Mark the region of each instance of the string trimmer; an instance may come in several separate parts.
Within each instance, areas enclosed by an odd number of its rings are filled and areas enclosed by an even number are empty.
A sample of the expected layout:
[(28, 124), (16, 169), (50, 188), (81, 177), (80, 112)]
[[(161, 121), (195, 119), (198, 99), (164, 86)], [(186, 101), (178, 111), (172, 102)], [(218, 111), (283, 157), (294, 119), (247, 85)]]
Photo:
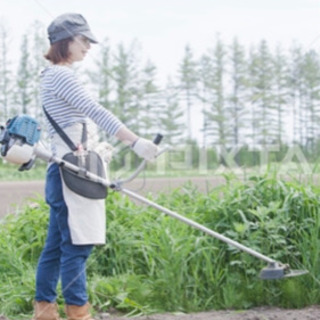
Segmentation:
[[(29, 170), (37, 157), (47, 162), (54, 162), (71, 170), (75, 173), (79, 173), (83, 174), (83, 168), (79, 167), (53, 155), (44, 148), (39, 141), (41, 129), (37, 121), (30, 117), (25, 115), (21, 115), (9, 120), (6, 125), (0, 127), (0, 132), (1, 156), (9, 162), (21, 165), (19, 170)], [(268, 257), (204, 226), (141, 196), (123, 187), (123, 185), (132, 180), (145, 168), (146, 161), (142, 161), (137, 170), (129, 177), (123, 180), (118, 180), (111, 182), (87, 171), (85, 172), (85, 176), (89, 179), (127, 195), (130, 197), (150, 206), (186, 224), (245, 252), (268, 263), (267, 267), (263, 268), (260, 273), (260, 278), (268, 280), (299, 276), (309, 272), (305, 270), (291, 270), (288, 264), (284, 264)], [(162, 136), (157, 136), (154, 142), (158, 144), (161, 140)], [(164, 152), (164, 148), (158, 155)]]

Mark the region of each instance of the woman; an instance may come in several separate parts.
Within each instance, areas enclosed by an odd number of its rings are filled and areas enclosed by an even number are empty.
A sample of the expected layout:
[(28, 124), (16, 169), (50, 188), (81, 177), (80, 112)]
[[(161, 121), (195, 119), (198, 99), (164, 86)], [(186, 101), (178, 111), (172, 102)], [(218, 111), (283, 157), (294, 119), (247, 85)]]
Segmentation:
[[(39, 260), (36, 278), (35, 313), (34, 320), (59, 320), (56, 304), (56, 289), (59, 278), (61, 278), (62, 290), (66, 306), (65, 310), (69, 320), (92, 320), (89, 311), (89, 305), (86, 290), (86, 281), (85, 264), (94, 244), (105, 244), (105, 216), (104, 199), (94, 200), (82, 197), (68, 189), (61, 178), (58, 165), (53, 163), (48, 166), (46, 181), (46, 200), (50, 207), (50, 218), (46, 242)], [(52, 64), (41, 73), (41, 96), (44, 109), (64, 131), (76, 145), (81, 145), (82, 127), (88, 118), (92, 119), (97, 125), (126, 144), (131, 146), (133, 151), (139, 156), (147, 160), (155, 158), (157, 151), (157, 146), (150, 141), (139, 137), (122, 124), (114, 115), (95, 102), (85, 90), (75, 76), (71, 68), (74, 63), (83, 60), (92, 43), (98, 43), (84, 17), (78, 14), (71, 13), (59, 16), (48, 26), (48, 32), (50, 43), (49, 51), (45, 56)], [(48, 126), (51, 139), (52, 151), (56, 155), (60, 157), (71, 151), (57, 133), (49, 121)]]

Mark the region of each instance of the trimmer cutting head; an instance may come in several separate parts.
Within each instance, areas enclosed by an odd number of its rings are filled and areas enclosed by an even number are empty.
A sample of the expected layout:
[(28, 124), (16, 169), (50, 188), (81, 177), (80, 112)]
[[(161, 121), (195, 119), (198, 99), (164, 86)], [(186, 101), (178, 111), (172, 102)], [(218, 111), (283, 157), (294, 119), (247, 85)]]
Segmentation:
[(260, 278), (264, 280), (273, 280), (285, 278), (298, 276), (303, 275), (308, 273), (308, 271), (306, 270), (291, 270), (288, 264), (281, 264), (277, 262), (271, 262), (273, 263), (269, 263), (267, 267), (263, 268), (260, 273)]

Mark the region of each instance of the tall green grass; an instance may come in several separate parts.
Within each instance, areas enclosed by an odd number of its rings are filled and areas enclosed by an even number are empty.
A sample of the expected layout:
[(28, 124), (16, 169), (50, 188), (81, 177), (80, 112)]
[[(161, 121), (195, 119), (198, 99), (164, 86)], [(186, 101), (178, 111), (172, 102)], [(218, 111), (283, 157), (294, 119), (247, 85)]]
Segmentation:
[[(265, 305), (296, 308), (320, 303), (320, 262), (319, 258), (320, 246), (320, 195), (318, 186), (291, 181), (279, 180), (275, 175), (255, 176), (245, 182), (227, 176), (226, 184), (214, 189), (207, 195), (199, 193), (191, 184), (167, 194), (160, 194), (154, 201), (192, 219), (249, 247), (284, 263), (289, 263), (292, 268), (307, 269), (309, 274), (301, 277), (272, 281), (261, 281), (258, 276), (265, 263), (228, 245), (144, 205), (135, 204), (121, 194), (111, 192), (107, 200), (107, 245), (96, 247), (88, 262), (88, 289), (91, 302), (97, 311), (107, 311), (111, 307), (132, 314), (172, 311), (193, 312), (202, 310), (231, 308), (242, 309)], [(4, 220), (0, 227), (0, 312), (16, 319), (23, 314), (30, 314), (34, 292), (34, 276), (36, 264), (45, 238), (48, 210), (44, 202), (39, 199), (39, 208), (26, 208), (24, 213), (16, 217), (12, 216)], [(63, 301), (61, 292), (58, 301), (62, 308)]]

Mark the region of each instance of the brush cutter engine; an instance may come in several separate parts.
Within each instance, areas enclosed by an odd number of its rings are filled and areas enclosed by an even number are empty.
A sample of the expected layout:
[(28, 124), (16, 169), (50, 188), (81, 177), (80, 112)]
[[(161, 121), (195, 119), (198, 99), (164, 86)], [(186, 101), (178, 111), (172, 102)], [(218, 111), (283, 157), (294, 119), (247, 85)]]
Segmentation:
[(27, 170), (31, 168), (35, 158), (34, 155), (34, 148), (36, 144), (40, 138), (40, 134), (41, 130), (38, 122), (32, 118), (26, 115), (20, 115), (8, 120), (5, 126), (0, 126), (0, 144), (2, 144), (1, 149), (1, 156), (7, 161), (11, 163), (23, 165), (18, 170)]

